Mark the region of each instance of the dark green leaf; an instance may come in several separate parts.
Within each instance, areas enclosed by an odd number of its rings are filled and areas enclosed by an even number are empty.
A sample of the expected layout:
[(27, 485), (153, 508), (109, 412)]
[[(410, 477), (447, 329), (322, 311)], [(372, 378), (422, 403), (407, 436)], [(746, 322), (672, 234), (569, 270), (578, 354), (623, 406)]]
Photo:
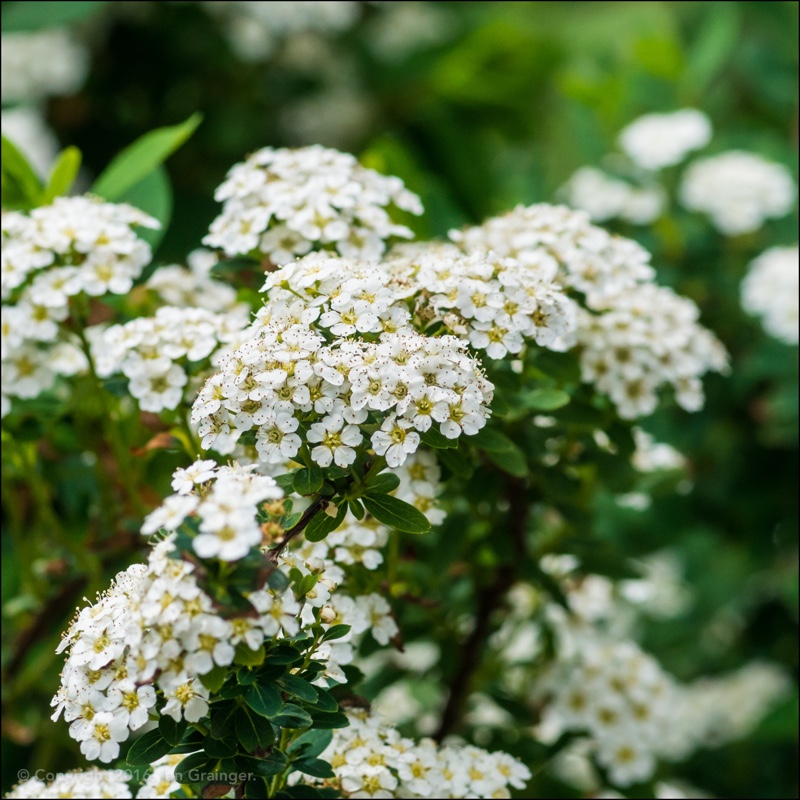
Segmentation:
[(278, 750), (274, 750), (261, 758), (257, 758), (246, 756), (237, 759), (237, 766), (239, 770), (264, 778), (267, 778), (280, 773), (287, 767), (288, 760), (285, 754)]
[(211, 693), (216, 693), (220, 691), (224, 683), (228, 673), (228, 667), (215, 665), (211, 671), (199, 677), (201, 682)]
[(439, 449), (448, 449), (458, 447), (458, 439), (450, 439), (446, 437), (436, 428), (432, 426), (428, 431), (420, 434), (420, 438), (421, 442), (432, 448)]
[(130, 189), (148, 175), (189, 138), (201, 121), (201, 114), (195, 113), (182, 123), (148, 132), (118, 154), (100, 175), (92, 186), (92, 192), (108, 200), (117, 201)]
[(256, 683), (248, 687), (244, 695), (244, 699), (248, 706), (259, 715), (266, 717), (271, 717), (279, 711), (282, 705), (282, 701), (280, 693), (274, 685)]
[(230, 739), (216, 739), (210, 736), (205, 738), (203, 745), (205, 753), (210, 757), (219, 758), (228, 758), (234, 756), (237, 752), (237, 748), (234, 742)]
[(218, 704), (216, 703), (212, 706), (210, 714), (211, 724), (211, 735), (215, 738), (223, 738), (233, 735), (234, 729), (234, 714), (237, 707), (236, 703), (232, 701), (227, 701), (224, 703)]
[(258, 649), (253, 650), (244, 642), (239, 642), (236, 647), (234, 659), (234, 664), (245, 666), (259, 666), (263, 663), (265, 656), (265, 650), (262, 644)]
[[(173, 203), (173, 198), (171, 184), (166, 170), (160, 165), (131, 187), (118, 198), (117, 202), (125, 202), (143, 211), (158, 220), (160, 224), (159, 229), (139, 228), (137, 232), (139, 237), (148, 242), (154, 252), (165, 234), (171, 218)], [(143, 272), (136, 281), (137, 286), (148, 280), (156, 269), (156, 264), (152, 263)]]
[(387, 525), (409, 533), (423, 533), (430, 530), (431, 525), (427, 518), (413, 506), (390, 495), (377, 495), (375, 496), (364, 496), (363, 501), (367, 510), (375, 519)]
[(279, 687), (288, 693), (306, 702), (315, 703), (317, 699), (317, 693), (316, 689), (303, 679), (296, 675), (290, 674), (286, 674), (277, 681)]
[(188, 727), (188, 723), (184, 720), (177, 722), (170, 716), (166, 715), (162, 715), (159, 720), (158, 729), (161, 735), (167, 742), (173, 746), (177, 746), (181, 744), (184, 735)]
[(313, 704), (314, 710), (322, 712), (335, 712), (339, 710), (338, 702), (333, 698), (329, 692), (318, 687), (316, 687), (318, 696), (316, 702)]
[(350, 725), (349, 720), (345, 714), (341, 712), (333, 713), (314, 713), (313, 718), (313, 728), (322, 730), (342, 728)]
[(389, 472), (384, 472), (377, 475), (368, 485), (365, 493), (370, 494), (385, 494), (394, 491), (400, 484), (400, 479), (396, 474)]
[(199, 752), (188, 756), (176, 765), (175, 770), (175, 780), (179, 783), (183, 784), (204, 783), (211, 780), (211, 774), (216, 766), (218, 759), (209, 757), (205, 752)]
[(299, 469), (294, 475), (293, 484), (293, 488), (295, 492), (303, 496), (311, 495), (318, 492), (322, 487), (324, 478), (322, 470), (318, 467)]
[(325, 632), (321, 638), (321, 642), (329, 641), (342, 638), (350, 632), (351, 626), (344, 624), (335, 624)]
[(268, 653), (264, 663), (275, 665), (286, 665), (294, 663), (302, 659), (302, 656), (295, 648), (284, 645), (280, 645), (271, 649)]
[(126, 759), (129, 765), (134, 765), (149, 764), (168, 754), (171, 750), (172, 746), (163, 736), (159, 729), (155, 729), (144, 734), (134, 742), (127, 755)]
[(274, 478), (280, 488), (287, 492), (293, 491), (293, 486), (295, 473), (292, 472), (279, 475)]
[(310, 758), (318, 756), (325, 750), (332, 740), (333, 735), (330, 730), (316, 730), (312, 729), (299, 737), (292, 742), (287, 750), (292, 757), (299, 755), (305, 758)]
[(330, 764), (323, 760), (316, 758), (305, 757), (292, 762), (293, 768), (303, 773), (319, 778), (331, 778), (336, 776)]
[(278, 713), (270, 715), (270, 720), (274, 726), (284, 728), (302, 728), (311, 726), (312, 722), (311, 716), (302, 708), (294, 704), (286, 703), (280, 709)]
[(43, 191), (41, 181), (28, 161), (18, 148), (6, 137), (2, 135), (2, 157), (0, 161), (2, 169), (2, 208), (11, 208), (30, 209), (38, 204)]
[(269, 722), (260, 716), (254, 715), (245, 707), (238, 707), (235, 716), (235, 729), (237, 738), (247, 752), (252, 752), (259, 748), (266, 749), (272, 745), (275, 737), (273, 728)]
[(2, 15), (2, 30), (3, 34), (15, 32), (28, 32), (65, 26), (90, 16), (103, 9), (109, 3), (98, 0), (90, 0), (81, 2), (71, 1), (39, 0), (35, 2), (19, 2), (4, 4)]
[(335, 518), (324, 511), (316, 514), (305, 529), (304, 534), (307, 541), (314, 542), (323, 540), (326, 536), (337, 528), (344, 519), (347, 511), (347, 506), (344, 502), (338, 508)]

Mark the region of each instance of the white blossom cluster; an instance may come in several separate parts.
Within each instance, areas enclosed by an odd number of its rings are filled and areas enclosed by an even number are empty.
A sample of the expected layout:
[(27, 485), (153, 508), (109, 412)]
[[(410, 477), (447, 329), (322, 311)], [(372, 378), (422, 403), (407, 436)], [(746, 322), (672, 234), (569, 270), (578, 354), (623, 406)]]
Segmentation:
[(148, 774), (136, 794), (137, 800), (143, 800), (147, 798), (171, 798), (174, 792), (178, 792), (182, 788), (175, 778), (175, 768), (186, 756), (179, 754), (165, 756), (152, 763), (152, 769)]
[(171, 306), (162, 306), (153, 317), (140, 317), (120, 325), (116, 325), (100, 330), (91, 338), (98, 375), (104, 378), (120, 372), (129, 380), (128, 389), (143, 411), (156, 412), (176, 408), (183, 400), (191, 373), (195, 371), (196, 365), (215, 353), (216, 357), (221, 357), (220, 346), (227, 345), (230, 350), (245, 339), (243, 332), (250, 324), (249, 308), (241, 305), (226, 313), (216, 313), (195, 307), (179, 308)]
[(800, 262), (798, 246), (772, 247), (756, 258), (751, 264), (748, 273), (741, 286), (741, 300), (743, 308), (750, 314), (760, 317), (765, 330), (771, 335), (791, 345), (797, 344), (800, 331), (798, 293), (800, 277)]
[(796, 185), (788, 169), (784, 166), (747, 151), (733, 150), (693, 162), (684, 173), (680, 189), (680, 201), (687, 209), (700, 212), (708, 216), (712, 224), (722, 233), (729, 236), (741, 235), (758, 230), (768, 219), (779, 218), (789, 213), (796, 199)]
[(3, 212), (1, 269), (3, 305), (2, 310), (2, 375), (3, 415), (10, 409), (9, 397), (32, 398), (51, 387), (58, 375), (72, 375), (87, 368), (87, 363), (74, 338), (59, 325), (71, 315), (70, 298), (82, 293), (90, 296), (127, 293), (152, 255), (149, 245), (134, 233), (134, 226), (158, 227), (157, 221), (130, 206), (106, 203), (86, 197), (56, 198), (53, 204), (35, 209), (29, 213)]
[(467, 252), (480, 253), (491, 251), (502, 257), (511, 257), (531, 266), (550, 265), (562, 285), (583, 294), (590, 308), (641, 282), (653, 280), (655, 274), (650, 262), (650, 254), (634, 241), (613, 235), (591, 223), (588, 213), (556, 205), (536, 204), (528, 207), (519, 206), (503, 215), (487, 219), (482, 225), (450, 233), (451, 238)]
[(283, 0), (266, 2), (257, 0), (227, 0), (223, 2), (204, 2), (200, 5), (223, 19), (228, 40), (236, 55), (244, 61), (253, 62), (270, 57), (281, 42), (290, 36), (307, 32), (334, 35), (353, 26), (360, 15), (360, 4), (351, 0), (322, 1), (318, 0)]
[(492, 251), (531, 264), (541, 264), (543, 259), (551, 259), (557, 268), (559, 281), (585, 298), (585, 306), (579, 309), (576, 335), (584, 381), (591, 382), (616, 405), (621, 416), (631, 418), (651, 413), (657, 406), (659, 387), (672, 386), (679, 404), (687, 410), (696, 410), (704, 404), (700, 377), (709, 370), (723, 371), (728, 361), (722, 344), (698, 323), (699, 311), (693, 302), (655, 284), (649, 254), (635, 242), (612, 235), (590, 223), (587, 213), (560, 206), (539, 205), (520, 207), (505, 215), (487, 220), (483, 225), (450, 234), (468, 252)]
[(621, 292), (611, 300), (594, 305), (598, 314), (587, 312), (579, 315), (577, 338), (581, 351), (582, 380), (592, 383), (613, 401), (621, 417), (630, 419), (652, 413), (658, 405), (658, 390), (665, 385), (671, 386), (678, 404), (687, 411), (695, 411), (703, 407), (704, 397), (701, 376), (707, 371), (724, 372), (727, 368), (727, 354), (719, 339), (698, 323), (699, 311), (694, 302), (678, 295), (670, 289), (652, 284), (642, 284)]
[(571, 207), (586, 211), (594, 222), (602, 222), (617, 219), (637, 225), (646, 225), (660, 217), (666, 205), (666, 193), (661, 185), (649, 184), (639, 186), (611, 175), (597, 168), (586, 166), (577, 170), (567, 182), (561, 191), (565, 202)]
[(419, 198), (407, 190), (399, 178), (384, 175), (360, 165), (353, 156), (316, 145), (297, 149), (263, 148), (230, 170), (227, 178), (215, 193), (215, 198), (223, 203), (223, 211), (213, 222), (203, 244), (222, 250), (228, 256), (258, 253), (266, 256), (275, 264), (282, 265), (316, 247), (336, 250), (340, 255), (376, 259), (384, 252), (386, 240), (392, 237), (412, 237), (410, 229), (392, 221), (392, 207), (416, 214), (423, 212)]
[(2, 103), (37, 100), (54, 95), (72, 94), (83, 84), (88, 70), (88, 51), (65, 30), (57, 29), (47, 29), (34, 32), (17, 32), (2, 35), (2, 56), (0, 60), (0, 81), (2, 85)]
[(645, 170), (654, 171), (680, 163), (692, 151), (700, 149), (709, 143), (712, 133), (711, 123), (706, 114), (696, 109), (681, 109), (677, 111), (662, 114), (656, 113), (644, 115), (628, 125), (619, 133), (619, 144), (622, 149), (637, 166)]
[(310, 457), (317, 465), (347, 467), (355, 461), (357, 447), (365, 440), (361, 425), (377, 427), (370, 435), (371, 447), (392, 467), (400, 466), (419, 446), (421, 434), (435, 423), (447, 438), (474, 434), (485, 425), (494, 388), (482, 374), (476, 361), (465, 352), (466, 344), (454, 337), (427, 338), (414, 332), (381, 334), (379, 342), (338, 339), (328, 346), (323, 336), (307, 326), (319, 313), (319, 308), (308, 309), (300, 302), (296, 307), (279, 304), (268, 307), (269, 321), (262, 318), (259, 334), (222, 360), (221, 371), (208, 380), (193, 405), (192, 421), (198, 425), (204, 448), (230, 452), (239, 436), (246, 431), (256, 430), (256, 447), (261, 461), (278, 463), (295, 457), (303, 446), (310, 448)]
[(524, 263), (516, 258), (500, 257), (490, 251), (464, 254), (455, 246), (441, 243), (400, 245), (385, 256), (392, 275), (391, 281), (399, 296), (412, 292), (416, 294), (415, 309), (420, 326), (441, 321), (446, 332), (468, 339), (473, 348), (485, 351), (490, 358), (501, 359), (509, 353), (519, 354), (527, 339), (550, 349), (562, 350), (571, 345), (574, 339), (576, 308), (555, 280), (557, 264), (545, 254)]
[(164, 305), (191, 308), (198, 308), (217, 313), (232, 311), (237, 305), (237, 292), (233, 287), (211, 276), (211, 270), (218, 262), (218, 257), (210, 251), (201, 248), (190, 252), (186, 259), (187, 267), (175, 264), (160, 266), (147, 281), (146, 286), (158, 294)]
[(9, 800), (74, 798), (89, 800), (96, 798), (105, 798), (125, 800), (133, 797), (127, 784), (124, 771), (93, 768), (85, 770), (78, 770), (57, 774), (51, 781), (46, 782), (37, 777), (30, 777), (14, 787), (5, 797)]
[(394, 728), (386, 726), (378, 717), (361, 710), (350, 710), (348, 714), (350, 725), (335, 732), (332, 742), (320, 756), (331, 764), (345, 797), (400, 797), (423, 798), (510, 797), (509, 788), (524, 789), (532, 774), (520, 761), (503, 752), (490, 753), (474, 746), (439, 745), (429, 738), (418, 742), (402, 737)]

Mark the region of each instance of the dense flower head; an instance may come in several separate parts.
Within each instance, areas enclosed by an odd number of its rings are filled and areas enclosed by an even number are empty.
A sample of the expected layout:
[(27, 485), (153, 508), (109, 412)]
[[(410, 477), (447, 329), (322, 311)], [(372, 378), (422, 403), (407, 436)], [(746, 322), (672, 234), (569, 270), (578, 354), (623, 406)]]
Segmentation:
[(503, 752), (492, 753), (470, 745), (439, 745), (429, 738), (417, 742), (403, 737), (393, 728), (388, 726), (377, 716), (361, 710), (352, 710), (347, 713), (351, 725), (336, 732), (331, 743), (320, 757), (330, 762), (345, 797), (437, 797), (446, 798), (491, 797), (497, 798), (510, 797), (510, 789), (524, 789), (531, 776), (530, 770), (519, 761)]
[(486, 424), (493, 390), (462, 341), (451, 336), (428, 338), (413, 332), (383, 333), (377, 342), (339, 339), (328, 345), (322, 335), (298, 321), (306, 315), (316, 316), (320, 310), (276, 304), (269, 307), (270, 321), (263, 321), (258, 335), (223, 360), (220, 371), (205, 384), (193, 406), (192, 419), (199, 427), (204, 447), (229, 453), (242, 433), (254, 430), (260, 460), (276, 463), (295, 457), (303, 446), (310, 450), (310, 458), (320, 466), (350, 467), (369, 427), (371, 448), (392, 467), (400, 466), (419, 445), (420, 435), (435, 424), (448, 439), (475, 433)]
[(716, 337), (698, 323), (699, 310), (693, 302), (674, 293), (671, 289), (653, 284), (642, 284), (623, 291), (594, 308), (598, 313), (583, 311), (579, 316), (577, 339), (581, 349), (580, 357), (583, 380), (594, 383), (598, 391), (609, 396), (622, 417), (629, 419), (649, 414), (657, 408), (659, 388), (671, 386), (678, 404), (687, 411), (695, 411), (703, 406), (704, 398), (701, 376), (708, 371), (724, 372), (727, 368), (727, 353)]
[(765, 330), (771, 335), (789, 344), (797, 344), (799, 331), (798, 284), (800, 277), (800, 266), (798, 252), (798, 245), (792, 246), (772, 247), (760, 255), (751, 263), (749, 271), (742, 284), (741, 291), (742, 306), (748, 313), (760, 317)]
[(749, 233), (758, 230), (769, 219), (782, 217), (789, 213), (796, 199), (796, 185), (788, 169), (782, 165), (768, 160), (754, 153), (735, 150), (695, 161), (685, 170), (680, 190), (681, 203), (688, 209), (706, 214), (721, 233), (731, 236)]
[(103, 378), (121, 371), (129, 381), (128, 388), (142, 410), (153, 412), (176, 408), (183, 400), (189, 380), (188, 369), (212, 355), (219, 359), (226, 348), (231, 349), (242, 342), (245, 337), (244, 331), (250, 324), (249, 309), (245, 306), (235, 307), (226, 313), (216, 313), (200, 308), (181, 308), (162, 306), (153, 317), (140, 317), (121, 325), (92, 329), (92, 342), (97, 372)]
[(94, 768), (56, 774), (50, 781), (46, 782), (37, 777), (30, 777), (13, 788), (5, 797), (11, 800), (26, 800), (30, 798), (83, 798), (90, 800), (97, 798), (110, 798), (124, 800), (133, 796), (126, 782), (125, 772), (121, 770), (108, 770)]
[(215, 198), (224, 203), (222, 214), (214, 220), (204, 243), (229, 255), (262, 254), (275, 264), (284, 264), (314, 248), (333, 249), (341, 255), (375, 259), (383, 253), (386, 240), (392, 237), (412, 237), (411, 230), (392, 221), (392, 207), (416, 214), (423, 212), (419, 199), (405, 188), (401, 180), (361, 166), (352, 155), (317, 146), (295, 149), (263, 148), (231, 169), (226, 180), (216, 191)]
[(76, 42), (68, 31), (60, 29), (48, 29), (32, 32), (3, 33), (2, 40), (1, 77), (3, 103), (38, 100), (51, 95), (70, 94), (80, 87), (86, 76), (88, 65), (88, 53), (85, 47)]
[(586, 211), (594, 222), (602, 222), (616, 218), (637, 225), (645, 225), (651, 223), (661, 215), (667, 202), (664, 188), (657, 184), (649, 184), (638, 186), (593, 167), (582, 167), (575, 172), (562, 189), (562, 194), (565, 202), (572, 207)]
[(654, 275), (649, 253), (634, 241), (613, 235), (591, 223), (587, 212), (546, 204), (519, 206), (504, 215), (487, 219), (482, 225), (452, 232), (449, 236), (467, 252), (481, 252), (492, 251), (501, 257), (513, 257), (526, 265), (538, 266), (549, 261), (563, 286), (584, 294), (590, 306), (642, 281), (651, 280)]
[(656, 113), (644, 115), (625, 127), (619, 135), (619, 142), (622, 149), (636, 165), (646, 170), (654, 171), (680, 163), (692, 151), (704, 147), (711, 139), (712, 129), (710, 121), (704, 113), (695, 109), (682, 109), (674, 112), (660, 114)]

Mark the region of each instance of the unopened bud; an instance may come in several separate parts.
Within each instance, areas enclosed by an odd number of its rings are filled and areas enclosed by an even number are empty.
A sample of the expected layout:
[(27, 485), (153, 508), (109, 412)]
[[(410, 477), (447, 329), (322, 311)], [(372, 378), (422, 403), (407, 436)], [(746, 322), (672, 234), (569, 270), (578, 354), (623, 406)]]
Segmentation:
[(320, 620), (324, 623), (328, 624), (332, 623), (336, 619), (337, 615), (335, 611), (332, 607), (328, 606), (324, 606), (320, 612)]

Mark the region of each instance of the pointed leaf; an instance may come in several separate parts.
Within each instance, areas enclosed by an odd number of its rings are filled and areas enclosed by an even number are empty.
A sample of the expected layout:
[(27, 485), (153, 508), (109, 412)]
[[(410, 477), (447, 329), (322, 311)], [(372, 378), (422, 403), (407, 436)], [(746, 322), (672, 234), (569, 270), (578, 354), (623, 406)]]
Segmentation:
[(134, 742), (127, 755), (127, 762), (131, 765), (149, 764), (168, 754), (173, 746), (162, 736), (160, 730), (156, 729), (144, 734)]
[(268, 718), (278, 713), (283, 703), (280, 693), (276, 687), (272, 685), (255, 683), (248, 687), (244, 695), (244, 699), (247, 704), (255, 713)]
[(402, 531), (413, 533), (423, 533), (430, 530), (431, 525), (427, 518), (415, 507), (390, 495), (365, 495), (362, 499), (367, 511), (378, 521)]

